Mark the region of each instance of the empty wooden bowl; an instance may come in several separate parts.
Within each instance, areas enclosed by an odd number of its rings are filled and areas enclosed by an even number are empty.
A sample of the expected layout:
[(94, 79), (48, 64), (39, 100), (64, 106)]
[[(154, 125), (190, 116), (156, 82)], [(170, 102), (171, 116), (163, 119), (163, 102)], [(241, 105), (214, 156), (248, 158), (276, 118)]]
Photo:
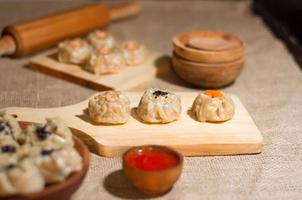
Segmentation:
[(183, 156), (174, 150), (168, 147), (156, 145), (149, 145), (145, 146), (135, 147), (127, 151), (123, 156), (123, 169), (126, 176), (137, 189), (142, 192), (149, 195), (155, 196), (163, 194), (170, 190), (174, 184), (178, 179), (182, 171), (183, 163)]
[(180, 57), (192, 61), (203, 63), (213, 64), (222, 63), (226, 63), (234, 61), (244, 57), (245, 51), (245, 45), (243, 41), (238, 37), (234, 35), (228, 33), (212, 31), (206, 31), (198, 30), (179, 34), (175, 36), (172, 41), (175, 53)]
[[(41, 191), (34, 193), (27, 194), (23, 195), (18, 195), (3, 197), (1, 197), (1, 199), (6, 200), (65, 200), (70, 199), (71, 196), (80, 186), (85, 177), (88, 170), (89, 165), (90, 157), (89, 151), (87, 147), (80, 139), (75, 136), (73, 136), (74, 144), (75, 144), (75, 148), (79, 153), (82, 158), (83, 164), (83, 166), (81, 170), (72, 174), (72, 175), (62, 182), (60, 183), (52, 184), (47, 186)], [(20, 123), (21, 127), (23, 128), (28, 127), (26, 126), (30, 123)]]
[(230, 84), (235, 81), (235, 80), (240, 73), (243, 67), (244, 62), (244, 58), (241, 58), (235, 61), (227, 63), (217, 64), (205, 64), (189, 61), (181, 58), (174, 53), (172, 60), (173, 67), (178, 76), (184, 80), (192, 84), (206, 88), (217, 88), (225, 86)]

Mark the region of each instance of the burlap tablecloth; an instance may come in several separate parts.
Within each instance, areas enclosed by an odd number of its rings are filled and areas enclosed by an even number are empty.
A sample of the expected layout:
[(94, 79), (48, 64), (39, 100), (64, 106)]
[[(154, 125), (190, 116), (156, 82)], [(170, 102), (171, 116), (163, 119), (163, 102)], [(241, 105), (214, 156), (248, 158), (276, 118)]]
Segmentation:
[[(300, 70), (282, 43), (275, 38), (258, 17), (253, 15), (250, 10), (250, 1), (151, 1), (143, 3), (144, 9), (138, 18), (113, 24), (110, 29), (118, 38), (125, 39), (133, 38), (144, 42), (149, 48), (171, 55), (171, 37), (177, 33), (194, 29), (208, 29), (221, 30), (237, 34), (247, 42), (247, 62), (241, 75), (235, 83), (224, 90), (238, 95), (250, 113), (264, 137), (264, 148), (262, 153), (258, 155), (226, 156), (216, 157), (197, 157), (185, 158), (184, 170), (182, 176), (171, 192), (160, 198), (165, 199), (302, 199), (302, 86), (302, 78)], [(85, 99), (96, 92), (90, 89), (36, 72), (26, 67), (29, 58), (21, 59), (0, 58), (0, 107), (15, 106), (49, 107), (66, 105), (76, 103)], [(122, 174), (120, 158), (104, 158), (91, 154), (91, 167), (83, 184), (73, 197), (74, 200), (113, 199), (117, 198), (136, 199), (147, 198), (135, 191)], [(84, 4), (84, 1), (23, 1), (26, 3), (0, 3), (0, 28), (17, 21), (29, 19)], [(132, 90), (141, 90), (149, 86), (156, 86), (165, 87), (177, 91), (192, 90), (184, 82), (180, 80), (168, 69), (164, 69), (162, 75), (148, 85), (140, 86)]]

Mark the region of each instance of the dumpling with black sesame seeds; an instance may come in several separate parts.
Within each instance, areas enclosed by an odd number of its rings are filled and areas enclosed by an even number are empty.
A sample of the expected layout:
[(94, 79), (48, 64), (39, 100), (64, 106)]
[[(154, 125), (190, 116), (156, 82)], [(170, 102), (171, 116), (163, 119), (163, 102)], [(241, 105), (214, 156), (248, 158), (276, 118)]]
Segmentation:
[(0, 114), (0, 146), (2, 142), (2, 144), (5, 144), (6, 142), (10, 142), (12, 140), (17, 140), (19, 136), (20, 136), (22, 132), (18, 122), (17, 122), (13, 116), (3, 113)]
[(28, 142), (32, 144), (40, 147), (44, 149), (58, 149), (62, 148), (66, 146), (73, 146), (73, 143), (72, 134), (70, 130), (63, 122), (60, 118), (47, 118), (45, 124), (36, 126), (29, 126), (27, 132)]
[(42, 175), (37, 167), (29, 157), (19, 158), (17, 154), (4, 153), (0, 155), (0, 197), (9, 195), (18, 194), (26, 194), (39, 191), (43, 189), (45, 185), (44, 179)]
[(166, 90), (162, 90), (154, 88), (147, 90), (143, 95), (140, 101), (138, 106), (137, 111), (138, 116), (142, 119), (143, 122), (150, 123), (167, 123), (178, 120), (180, 116), (181, 110), (181, 100), (180, 96)]
[(82, 169), (82, 159), (78, 152), (72, 147), (67, 147), (60, 149), (43, 149), (35, 147), (32, 151), (31, 155), (35, 164), (39, 169), (45, 179), (46, 183), (54, 183), (63, 181), (66, 178), (73, 172), (78, 171)]

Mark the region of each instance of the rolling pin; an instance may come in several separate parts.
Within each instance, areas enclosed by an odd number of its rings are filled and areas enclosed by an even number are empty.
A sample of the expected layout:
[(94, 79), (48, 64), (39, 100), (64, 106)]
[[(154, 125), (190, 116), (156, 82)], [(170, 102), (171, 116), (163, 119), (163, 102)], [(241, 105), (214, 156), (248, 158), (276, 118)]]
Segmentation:
[(25, 56), (38, 51), (54, 46), (59, 42), (65, 39), (65, 38), (81, 36), (97, 28), (103, 28), (110, 24), (110, 22), (138, 14), (140, 10), (140, 5), (137, 3), (129, 3), (125, 4), (121, 4), (110, 7), (100, 4), (96, 4), (90, 5), (69, 11), (38, 19), (22, 23), (12, 25), (5, 28), (2, 33), (2, 37), (0, 40), (0, 56), (5, 55), (17, 57)]

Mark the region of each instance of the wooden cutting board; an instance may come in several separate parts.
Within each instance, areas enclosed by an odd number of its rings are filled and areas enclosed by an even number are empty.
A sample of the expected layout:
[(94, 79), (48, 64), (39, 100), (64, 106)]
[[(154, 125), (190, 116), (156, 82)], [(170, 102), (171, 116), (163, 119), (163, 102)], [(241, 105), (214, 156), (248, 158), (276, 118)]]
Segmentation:
[(127, 124), (110, 126), (98, 125), (91, 123), (87, 114), (87, 110), (88, 100), (82, 102), (77, 104), (64, 107), (40, 109), (30, 108), (20, 108), (16, 107), (6, 108), (7, 113), (17, 115), (17, 120), (22, 121), (39, 123), (44, 122), (45, 117), (51, 117), (60, 116), (72, 129), (74, 134), (81, 138), (90, 148), (94, 152), (100, 155), (110, 157), (119, 156), (130, 147), (139, 145), (152, 144), (168, 145), (176, 149), (186, 156), (219, 155), (250, 154), (261, 152), (263, 139), (261, 134), (247, 111), (237, 96), (232, 95), (235, 105), (235, 116), (230, 120), (223, 123), (202, 123), (195, 120), (189, 110), (193, 101), (197, 95), (196, 93), (177, 93), (181, 96), (182, 106), (182, 113), (179, 120), (168, 124), (157, 124), (151, 125), (140, 122), (135, 112), (135, 107), (138, 105), (142, 92), (137, 93), (125, 93), (130, 98), (132, 106), (132, 116)]
[(60, 78), (89, 87), (94, 89), (101, 90), (111, 89), (118, 90), (126, 90), (134, 87), (141, 84), (152, 80), (156, 75), (157, 69), (156, 65), (156, 61), (160, 56), (160, 54), (155, 52), (150, 52), (146, 61), (142, 64), (137, 66), (127, 67), (123, 70), (118, 73), (114, 74), (102, 75), (96, 75), (83, 70), (80, 66), (71, 64), (66, 64), (58, 62), (56, 58), (57, 57), (56, 52), (46, 55), (39, 55), (31, 59), (30, 62), (31, 68), (35, 69), (44, 73)]

